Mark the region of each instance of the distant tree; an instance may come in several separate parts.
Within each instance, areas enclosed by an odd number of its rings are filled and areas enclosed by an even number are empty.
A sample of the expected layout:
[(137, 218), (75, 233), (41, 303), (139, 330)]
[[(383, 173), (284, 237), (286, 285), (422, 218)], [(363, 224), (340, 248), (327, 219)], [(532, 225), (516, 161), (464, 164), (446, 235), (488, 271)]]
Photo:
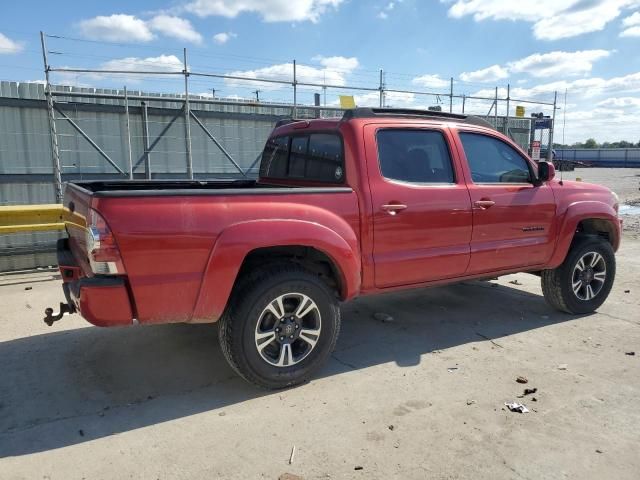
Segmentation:
[(583, 148), (592, 149), (598, 148), (599, 146), (595, 139), (591, 138), (590, 138), (586, 140), (583, 145)]

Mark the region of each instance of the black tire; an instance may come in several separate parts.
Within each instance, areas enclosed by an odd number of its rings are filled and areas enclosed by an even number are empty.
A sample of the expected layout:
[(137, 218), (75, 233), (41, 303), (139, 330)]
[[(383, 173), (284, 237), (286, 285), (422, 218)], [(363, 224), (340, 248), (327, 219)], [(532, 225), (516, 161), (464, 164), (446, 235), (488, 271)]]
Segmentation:
[[(597, 236), (586, 236), (577, 238), (573, 243), (563, 263), (556, 269), (542, 271), (541, 280), (543, 294), (547, 302), (555, 308), (561, 311), (573, 314), (583, 314), (592, 312), (602, 305), (609, 295), (615, 278), (616, 266), (614, 251), (607, 240)], [(593, 258), (590, 254), (594, 252), (600, 255), (603, 263), (598, 262), (597, 266), (599, 270), (604, 265), (606, 277), (602, 283), (593, 279), (588, 282), (589, 276), (584, 281), (580, 280), (580, 273), (576, 271), (576, 266), (580, 260), (586, 258), (587, 262)], [(591, 294), (598, 288), (594, 296), (589, 299), (590, 294), (586, 290), (586, 284), (592, 285)], [(573, 286), (574, 280), (577, 285), (579, 280), (582, 286), (578, 288), (578, 292), (574, 292)]]
[[(219, 322), (219, 340), (225, 357), (233, 369), (246, 380), (263, 388), (274, 389), (290, 387), (307, 381), (328, 359), (335, 347), (341, 323), (339, 304), (335, 294), (319, 277), (299, 266), (282, 264), (268, 266), (240, 281), (232, 296), (230, 305)], [(295, 340), (280, 341), (280, 335), (265, 343), (267, 347), (259, 351), (256, 338), (265, 322), (274, 322), (273, 333), (279, 324), (281, 332), (289, 325), (298, 325), (292, 335), (297, 335)], [(307, 296), (317, 307), (300, 320), (294, 312), (301, 304), (295, 305), (296, 298), (302, 302), (302, 296)], [(282, 297), (285, 312), (291, 310), (279, 319), (267, 308)], [(313, 347), (302, 338), (301, 331), (318, 327), (320, 334), (311, 338), (318, 339)], [(279, 359), (286, 360), (281, 367), (268, 362)], [(313, 327), (307, 327), (303, 322), (314, 321)], [(297, 362), (287, 366), (287, 360)], [(289, 343), (290, 347), (283, 347), (284, 343)], [(298, 352), (299, 361), (293, 352)], [(268, 357), (275, 352), (275, 358)], [(261, 328), (256, 328), (260, 320)]]

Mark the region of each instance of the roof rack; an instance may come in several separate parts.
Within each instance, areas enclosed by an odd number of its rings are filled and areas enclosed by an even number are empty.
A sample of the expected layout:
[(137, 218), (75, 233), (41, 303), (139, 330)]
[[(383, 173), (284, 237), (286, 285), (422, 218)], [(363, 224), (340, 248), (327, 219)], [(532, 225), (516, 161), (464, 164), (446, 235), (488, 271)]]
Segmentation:
[(423, 117), (432, 118), (438, 120), (453, 121), (487, 127), (494, 129), (494, 126), (487, 121), (479, 117), (461, 114), (457, 114), (445, 112), (428, 110), (389, 108), (375, 108), (361, 107), (353, 109), (346, 110), (342, 118), (344, 121), (357, 118), (397, 117), (403, 117), (418, 118)]

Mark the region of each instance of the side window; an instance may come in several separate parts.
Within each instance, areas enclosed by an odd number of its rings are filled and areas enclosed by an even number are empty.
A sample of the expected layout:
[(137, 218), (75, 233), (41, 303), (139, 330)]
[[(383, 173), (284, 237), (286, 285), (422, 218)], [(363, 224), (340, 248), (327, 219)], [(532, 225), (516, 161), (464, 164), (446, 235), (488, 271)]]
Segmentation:
[(342, 143), (340, 137), (330, 134), (311, 134), (309, 138), (308, 148), (308, 152), (305, 176), (309, 179), (327, 181), (342, 182), (344, 173), (343, 164)]
[(472, 179), (475, 183), (528, 183), (532, 180), (527, 161), (512, 147), (506, 143), (493, 137), (480, 134), (460, 132), (460, 136), (471, 173)]
[(260, 167), (260, 176), (264, 177), (283, 178), (287, 176), (288, 164), (288, 155), (289, 151), (288, 147), (289, 143), (289, 137), (276, 137), (268, 140), (263, 151)]
[(293, 136), (291, 142), (291, 151), (289, 161), (289, 166), (288, 177), (301, 178), (305, 178), (305, 167), (307, 160), (307, 156), (309, 137), (305, 135), (303, 136)]
[(454, 178), (451, 160), (446, 142), (441, 132), (435, 131), (411, 129), (382, 129), (377, 132), (377, 142), (379, 162), (382, 175), (389, 179), (413, 183), (454, 183)]
[(278, 137), (269, 139), (265, 146), (261, 160), (260, 173), (261, 177), (278, 179), (295, 178), (328, 183), (342, 183), (344, 179), (344, 158), (342, 141), (339, 135), (331, 133), (313, 133), (309, 134), (294, 135), (290, 137)]

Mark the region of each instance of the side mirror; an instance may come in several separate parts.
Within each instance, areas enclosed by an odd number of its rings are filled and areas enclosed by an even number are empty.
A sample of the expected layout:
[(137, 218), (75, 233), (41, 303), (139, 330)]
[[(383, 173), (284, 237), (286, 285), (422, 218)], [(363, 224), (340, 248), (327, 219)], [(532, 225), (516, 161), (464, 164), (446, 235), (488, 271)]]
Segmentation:
[(538, 181), (541, 183), (550, 181), (554, 179), (555, 175), (555, 168), (552, 162), (538, 162)]

